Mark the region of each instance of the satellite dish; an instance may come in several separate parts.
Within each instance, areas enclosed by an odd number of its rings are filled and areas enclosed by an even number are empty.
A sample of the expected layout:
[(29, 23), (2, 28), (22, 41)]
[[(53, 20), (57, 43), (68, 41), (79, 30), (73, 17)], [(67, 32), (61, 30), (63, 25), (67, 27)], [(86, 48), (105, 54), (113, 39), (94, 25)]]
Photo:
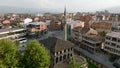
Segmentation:
[(32, 19), (28, 18), (27, 17), (24, 21), (24, 24), (27, 24), (33, 21)]

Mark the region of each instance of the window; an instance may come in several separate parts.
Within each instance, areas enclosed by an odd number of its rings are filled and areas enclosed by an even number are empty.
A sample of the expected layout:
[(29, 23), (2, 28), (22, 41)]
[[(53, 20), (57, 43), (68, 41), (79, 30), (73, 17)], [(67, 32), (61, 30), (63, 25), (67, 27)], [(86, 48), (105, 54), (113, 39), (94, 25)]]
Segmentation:
[(111, 40), (116, 42), (118, 40), (115, 38), (111, 38), (113, 39)]
[(118, 39), (119, 44), (120, 43), (120, 39)]
[(107, 36), (106, 39), (110, 40), (110, 37)]
[(60, 56), (60, 61), (62, 61), (62, 56)]
[(70, 51), (70, 49), (67, 50)]
[(110, 45), (110, 42), (106, 42), (108, 41), (104, 42), (108, 45)]
[(62, 51), (60, 51), (60, 54), (62, 54)]
[(118, 53), (120, 54), (120, 50)]
[(66, 49), (63, 51), (66, 52)]
[(72, 47), (71, 50), (72, 52)]
[(109, 48), (105, 46), (105, 49), (107, 49)]
[(56, 63), (58, 63), (58, 56), (56, 59)]
[(72, 54), (69, 55), (72, 56)]
[(120, 48), (120, 45), (117, 45), (117, 48)]
[(117, 45), (115, 43), (111, 43), (111, 46), (115, 47)]
[(58, 52), (56, 52), (56, 55), (58, 55)]

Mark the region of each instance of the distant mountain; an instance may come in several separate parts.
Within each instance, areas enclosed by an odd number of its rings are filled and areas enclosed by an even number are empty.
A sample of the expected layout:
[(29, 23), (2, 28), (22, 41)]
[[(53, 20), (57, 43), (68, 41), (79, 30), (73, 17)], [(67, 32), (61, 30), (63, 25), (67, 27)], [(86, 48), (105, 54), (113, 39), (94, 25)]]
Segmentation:
[(32, 12), (28, 9), (24, 8), (13, 7), (5, 6), (0, 6), (0, 13), (25, 13)]
[(120, 6), (118, 6), (116, 7), (107, 8), (104, 10), (107, 10), (112, 13), (120, 13)]
[(53, 12), (58, 13), (58, 11), (57, 10), (49, 9), (45, 9), (41, 8), (41, 9), (27, 8), (14, 7), (4, 6), (0, 6), (0, 13), (48, 13), (46, 12), (55, 13)]

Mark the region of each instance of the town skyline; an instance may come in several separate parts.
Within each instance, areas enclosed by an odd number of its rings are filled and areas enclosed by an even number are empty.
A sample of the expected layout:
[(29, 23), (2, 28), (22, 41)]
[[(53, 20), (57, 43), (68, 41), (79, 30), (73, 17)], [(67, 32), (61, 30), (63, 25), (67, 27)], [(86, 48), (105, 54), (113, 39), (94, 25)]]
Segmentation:
[(119, 6), (120, 0), (73, 0), (39, 0), (4, 0), (0, 0), (0, 68), (120, 68), (120, 4)]
[[(84, 0), (86, 1), (80, 0), (75, 0), (77, 1), (71, 0), (72, 1), (64, 0), (59, 0), (61, 1), (55, 0), (24, 0), (26, 1), (22, 0), (16, 1), (17, 0), (12, 0), (8, 1), (4, 0), (5, 1), (1, 0), (0, 3), (0, 7), (8, 7), (4, 9), (7, 9), (5, 10), (13, 8), (20, 9), (25, 9), (32, 12), (32, 11), (39, 12), (39, 11), (41, 12), (45, 12), (45, 11), (54, 13), (55, 11), (55, 13), (58, 12), (63, 12), (64, 8), (65, 5), (66, 7), (68, 12), (92, 12), (105, 10), (109, 10), (113, 9), (117, 7), (120, 7), (119, 3), (120, 1), (118, 0), (113, 0), (115, 1), (111, 0), (104, 0), (106, 1), (102, 0), (95, 0), (97, 1), (89, 0)], [(115, 10), (118, 11), (120, 10)], [(51, 7), (48, 7), (49, 6)]]

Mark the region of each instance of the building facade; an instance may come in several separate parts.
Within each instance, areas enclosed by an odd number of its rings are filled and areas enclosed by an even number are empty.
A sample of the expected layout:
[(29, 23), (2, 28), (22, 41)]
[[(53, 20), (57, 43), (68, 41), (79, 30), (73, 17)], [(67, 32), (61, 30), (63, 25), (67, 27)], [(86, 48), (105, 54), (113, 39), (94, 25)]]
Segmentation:
[[(65, 41), (61, 39), (54, 37), (48, 37), (48, 38), (40, 41), (40, 43), (44, 45), (44, 48), (45, 46), (47, 50), (48, 50), (51, 57), (51, 65), (50, 63), (51, 67), (52, 68), (54, 68), (54, 64), (55, 65), (60, 62), (65, 62), (63, 61), (67, 62), (70, 57), (73, 56), (73, 50), (74, 44), (68, 41)], [(51, 44), (50, 45), (50, 43), (51, 43)]]
[(114, 54), (120, 56), (120, 32), (113, 32), (106, 34), (105, 43), (104, 50), (112, 54)]
[(51, 20), (50, 25), (50, 29), (53, 30), (61, 30), (62, 28), (62, 22), (57, 20)]
[(29, 35), (31, 36), (34, 35), (32, 36), (36, 35), (37, 37), (41, 37), (40, 36), (45, 34), (47, 31), (47, 24), (44, 22), (34, 22), (27, 24), (26, 28), (28, 36)]
[(99, 37), (95, 35), (84, 35), (82, 41), (82, 45), (80, 46), (88, 51), (88, 52), (93, 53), (99, 52), (101, 48), (101, 41), (100, 37)]
[(77, 44), (81, 45), (79, 46), (87, 50), (92, 53), (97, 52), (99, 52), (101, 48), (101, 41), (102, 41), (100, 36), (99, 36), (97, 31), (91, 28), (90, 29), (82, 28), (75, 28), (74, 30), (73, 28), (72, 38), (76, 44)]
[(73, 29), (72, 30), (72, 35), (71, 35), (73, 40), (75, 40), (77, 42), (82, 42), (82, 38), (84, 34), (86, 34), (89, 30), (90, 29), (80, 28), (82, 27), (78, 27)]
[(0, 39), (4, 39), (8, 38), (14, 40), (21, 38), (26, 36), (26, 30), (25, 29), (17, 28), (12, 28), (10, 29), (0, 29)]
[(84, 22), (83, 22), (79, 20), (75, 20), (77, 21), (73, 21), (67, 22), (67, 32), (68, 38), (71, 38), (73, 31), (74, 33), (73, 29), (77, 28), (81, 28), (84, 27)]
[(103, 32), (104, 31), (108, 33), (109, 32), (111, 32), (112, 28), (112, 24), (111, 23), (103, 22), (96, 22), (94, 23), (90, 26), (99, 32)]

